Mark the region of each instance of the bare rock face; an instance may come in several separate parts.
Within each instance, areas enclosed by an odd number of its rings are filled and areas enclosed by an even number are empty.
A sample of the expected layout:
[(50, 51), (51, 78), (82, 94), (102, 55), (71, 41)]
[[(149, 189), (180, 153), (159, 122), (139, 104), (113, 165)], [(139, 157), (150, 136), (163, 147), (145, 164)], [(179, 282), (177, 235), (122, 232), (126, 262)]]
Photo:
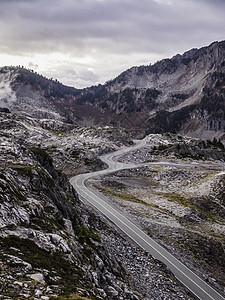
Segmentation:
[[(63, 295), (68, 300), (71, 294), (96, 298), (104, 294), (109, 299), (113, 299), (112, 284), (127, 285), (123, 269), (117, 261), (111, 258), (101, 242), (101, 237), (90, 225), (90, 219), (94, 218), (84, 207), (78, 199), (77, 195), (64, 174), (54, 168), (52, 159), (45, 150), (27, 144), (19, 138), (22, 132), (18, 131), (14, 137), (10, 132), (12, 124), (8, 127), (4, 123), (4, 128), (1, 132), (0, 189), (0, 260), (2, 265), (0, 292), (1, 298), (9, 296), (9, 299), (37, 297), (48, 297), (52, 295)], [(110, 285), (106, 279), (106, 274), (110, 274), (111, 280)], [(120, 288), (116, 295), (123, 295), (124, 291)], [(0, 121), (8, 120), (7, 116)], [(126, 299), (133, 299), (131, 296)]]
[[(54, 161), (59, 162), (63, 157), (57, 154), (76, 141), (74, 127), (70, 128), (72, 135), (70, 135), (67, 125), (65, 125), (68, 141), (60, 139), (52, 130), (51, 120), (46, 128), (41, 120), (16, 115), (13, 113), (1, 112), (0, 117), (0, 258), (1, 271), (0, 276), (0, 299), (54, 299), (58, 297), (65, 299), (83, 298), (88, 299), (145, 299), (160, 298), (164, 297), (178, 299), (186, 296), (190, 299), (188, 292), (163, 265), (159, 263), (135, 246), (126, 241), (112, 226), (93, 213), (93, 208), (87, 208), (79, 200), (76, 192), (69, 183), (65, 174), (59, 169), (55, 168)], [(48, 153), (51, 146), (50, 142), (55, 145), (53, 149), (54, 160)], [(99, 129), (96, 133), (96, 139), (91, 141), (98, 143), (101, 138)], [(59, 121), (55, 121), (53, 128), (59, 127), (64, 128)], [(155, 280), (147, 280), (146, 274), (151, 274), (153, 269), (155, 273), (149, 276)], [(86, 152), (91, 151), (89, 143)], [(99, 148), (94, 144), (95, 151)], [(145, 272), (141, 272), (143, 265)]]

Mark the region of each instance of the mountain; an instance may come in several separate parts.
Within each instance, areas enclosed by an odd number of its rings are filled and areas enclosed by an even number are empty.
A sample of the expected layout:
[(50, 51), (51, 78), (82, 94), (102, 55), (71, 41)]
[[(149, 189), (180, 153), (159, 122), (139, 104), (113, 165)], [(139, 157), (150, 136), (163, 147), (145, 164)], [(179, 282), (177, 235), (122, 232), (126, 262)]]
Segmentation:
[(113, 120), (114, 124), (118, 124), (134, 130), (134, 132), (149, 133), (155, 133), (171, 131), (175, 131), (182, 132), (189, 135), (206, 138), (215, 137), (219, 137), (223, 138), (224, 124), (225, 74), (225, 41), (221, 42), (216, 42), (207, 47), (199, 49), (193, 49), (181, 55), (176, 55), (171, 59), (167, 59), (160, 61), (153, 65), (147, 66), (134, 67), (126, 71), (113, 80), (101, 87), (97, 87), (87, 90), (85, 96), (82, 97), (84, 103), (100, 108), (106, 113), (109, 111), (113, 114)]
[[(96, 178), (90, 184), (103, 194), (151, 236), (220, 292), (224, 294), (224, 204), (225, 177), (224, 173), (225, 149), (223, 144), (214, 137), (223, 139), (224, 123), (224, 56), (225, 42), (216, 42), (207, 47), (192, 50), (149, 66), (133, 67), (106, 84), (79, 90), (65, 86), (56, 80), (46, 78), (22, 67), (4, 67), (0, 69), (0, 269), (0, 298), (5, 300), (14, 299), (41, 299), (45, 300), (62, 299), (110, 299), (193, 299), (193, 295), (182, 285), (164, 265), (130, 242), (99, 213), (81, 202), (68, 180), (67, 176), (98, 170), (104, 167), (98, 156), (133, 143), (131, 135), (146, 135), (146, 146), (120, 158), (121, 162), (144, 163), (143, 167), (133, 168)], [(147, 135), (147, 133), (175, 131), (212, 140), (204, 141), (171, 133)], [(160, 161), (165, 161), (165, 166), (156, 164)], [(148, 167), (148, 161), (157, 163)], [(119, 125), (128, 128), (114, 127), (109, 125)]]
[(72, 97), (80, 92), (74, 88), (64, 86), (60, 83), (51, 79), (48, 79), (30, 70), (28, 70), (22, 67), (4, 67), (0, 69), (0, 107), (8, 109), (13, 112), (21, 113), (32, 117), (53, 119), (60, 120), (65, 120), (65, 114), (58, 103), (58, 110), (53, 100), (56, 98), (66, 102), (67, 97)]
[[(103, 167), (96, 158), (101, 154), (129, 143), (129, 138), (119, 128), (82, 128), (56, 120), (41, 120), (21, 115), (10, 113), (5, 108), (5, 112), (0, 112), (0, 272), (0, 298), (4, 300), (24, 299), (61, 300), (71, 300), (106, 299), (110, 300), (125, 299), (129, 300), (170, 298), (177, 299), (183, 298), (194, 299), (192, 295), (182, 286), (165, 266), (135, 245), (126, 240), (121, 233), (95, 210), (79, 200), (77, 193), (70, 184), (65, 174), (61, 168), (65, 169), (70, 175), (89, 171)], [(59, 138), (58, 132), (63, 133)]]
[(129, 129), (135, 136), (141, 136), (151, 133), (156, 133), (172, 131), (184, 133), (193, 137), (198, 137), (207, 139), (216, 137), (224, 140), (225, 117), (224, 113), (225, 97), (225, 41), (215, 42), (208, 46), (200, 49), (193, 49), (186, 52), (182, 55), (178, 54), (170, 59), (165, 59), (153, 65), (133, 67), (124, 72), (114, 79), (105, 84), (79, 90), (71, 87), (67, 87), (55, 80), (49, 80), (29, 70), (23, 68), (5, 67), (0, 70), (1, 90), (0, 94), (1, 98), (0, 106), (15, 111), (22, 111), (37, 117), (56, 118), (70, 123), (121, 126)]
[[(0, 261), (1, 267), (0, 282), (0, 291), (1, 299), (48, 299), (53, 296), (58, 299), (114, 299), (112, 294), (123, 295), (127, 299), (134, 299), (128, 288), (126, 293), (118, 286), (119, 292), (111, 285), (121, 278), (121, 284), (126, 284), (123, 278), (124, 271), (117, 261), (112, 258), (102, 243), (100, 235), (90, 225), (96, 221), (96, 217), (89, 212), (79, 200), (77, 195), (62, 172), (54, 168), (52, 158), (42, 149), (21, 142), (17, 137), (25, 130), (18, 126), (20, 121), (22, 127), (23, 123), (18, 119), (8, 127), (1, 114), (1, 125), (5, 122), (5, 128), (1, 130), (0, 189), (1, 208), (0, 215)], [(17, 129), (18, 136), (11, 135), (7, 136), (6, 132), (13, 128)]]

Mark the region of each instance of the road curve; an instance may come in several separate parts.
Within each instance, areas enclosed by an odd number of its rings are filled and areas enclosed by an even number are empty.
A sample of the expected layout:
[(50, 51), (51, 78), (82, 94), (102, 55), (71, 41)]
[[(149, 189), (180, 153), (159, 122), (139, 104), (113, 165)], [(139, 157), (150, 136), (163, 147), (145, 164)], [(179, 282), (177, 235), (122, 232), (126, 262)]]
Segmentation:
[[(181, 282), (195, 295), (200, 299), (205, 300), (225, 300), (221, 295), (178, 260), (166, 250), (146, 234), (117, 210), (113, 208), (104, 196), (100, 196), (88, 188), (86, 181), (92, 177), (105, 174), (119, 170), (125, 169), (136, 168), (144, 165), (142, 164), (125, 164), (114, 161), (113, 158), (127, 152), (129, 152), (139, 148), (144, 147), (145, 143), (144, 141), (136, 141), (135, 146), (127, 147), (112, 153), (101, 156), (102, 161), (108, 165), (107, 169), (95, 172), (75, 176), (70, 179), (70, 181), (78, 193), (81, 199), (84, 199), (90, 203), (102, 213), (142, 248), (150, 253), (155, 258), (166, 264), (176, 277)], [(159, 162), (157, 163), (147, 163), (149, 165), (172, 165), (169, 163)], [(184, 164), (173, 164), (180, 167), (188, 166)]]

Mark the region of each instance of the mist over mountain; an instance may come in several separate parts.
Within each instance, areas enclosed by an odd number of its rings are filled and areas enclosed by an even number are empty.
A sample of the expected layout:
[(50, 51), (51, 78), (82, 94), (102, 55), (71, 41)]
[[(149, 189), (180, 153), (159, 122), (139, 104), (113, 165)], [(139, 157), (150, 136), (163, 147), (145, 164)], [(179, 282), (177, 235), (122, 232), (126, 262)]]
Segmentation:
[(134, 67), (127, 70), (114, 79), (109, 81), (104, 84), (83, 89), (64, 86), (55, 79), (48, 79), (30, 70), (19, 67), (4, 67), (0, 69), (0, 107), (19, 112), (39, 118), (54, 118), (71, 123), (99, 125), (103, 126), (108, 125), (121, 126), (130, 130), (134, 136), (143, 136), (150, 133), (158, 133), (171, 131), (184, 133), (193, 137), (208, 138), (220, 138), (224, 140), (225, 117), (224, 113), (225, 97), (225, 41), (215, 42), (208, 46), (200, 49), (193, 49), (186, 52), (182, 55), (178, 54), (170, 59), (165, 59), (153, 65)]

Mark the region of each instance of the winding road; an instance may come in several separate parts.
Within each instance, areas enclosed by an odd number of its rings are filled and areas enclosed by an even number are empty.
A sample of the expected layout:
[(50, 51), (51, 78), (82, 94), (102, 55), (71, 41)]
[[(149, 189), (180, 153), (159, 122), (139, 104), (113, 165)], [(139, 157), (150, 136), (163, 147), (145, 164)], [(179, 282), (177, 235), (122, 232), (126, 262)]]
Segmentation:
[[(127, 147), (112, 153), (107, 154), (100, 157), (102, 161), (108, 165), (107, 169), (91, 173), (83, 174), (73, 177), (69, 180), (78, 193), (81, 199), (84, 199), (90, 203), (102, 213), (142, 248), (150, 253), (155, 258), (166, 264), (176, 277), (181, 282), (195, 295), (200, 299), (205, 300), (225, 300), (222, 296), (204, 281), (195, 274), (166, 250), (146, 234), (117, 210), (113, 208), (104, 196), (100, 196), (96, 193), (88, 188), (86, 181), (92, 177), (105, 174), (119, 170), (136, 168), (147, 164), (126, 164), (115, 161), (113, 158), (145, 146), (146, 142), (142, 140), (140, 141), (136, 141), (135, 145), (131, 147)], [(147, 165), (173, 165), (170, 163), (158, 162), (158, 163), (152, 162)], [(185, 164), (172, 164), (182, 168), (186, 166)]]

